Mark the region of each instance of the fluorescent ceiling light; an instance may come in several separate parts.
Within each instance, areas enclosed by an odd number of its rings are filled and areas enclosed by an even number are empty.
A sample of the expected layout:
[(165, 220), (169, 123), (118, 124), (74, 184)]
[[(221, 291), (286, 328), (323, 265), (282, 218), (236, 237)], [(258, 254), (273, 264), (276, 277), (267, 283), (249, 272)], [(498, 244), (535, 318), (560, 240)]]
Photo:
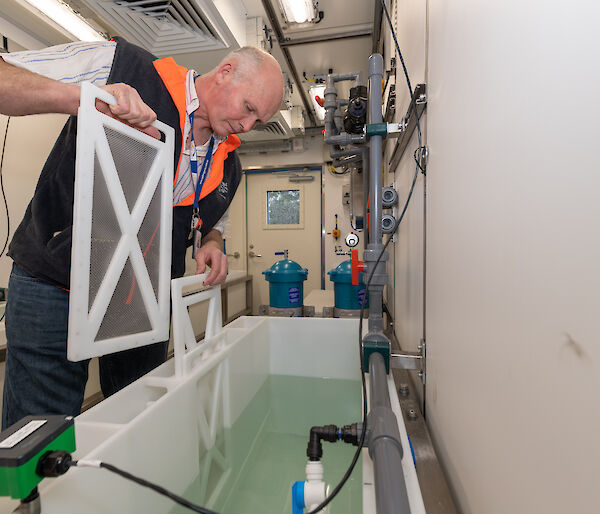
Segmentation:
[(310, 96), (317, 116), (320, 120), (324, 120), (325, 116), (325, 108), (320, 105), (316, 100), (315, 97), (318, 96), (322, 99), (324, 98), (325, 85), (318, 85), (312, 86), (309, 89)]
[(75, 13), (70, 7), (60, 0), (23, 0), (40, 11), (40, 17), (47, 17), (51, 19), (71, 34), (77, 39), (83, 41), (101, 41), (106, 39), (101, 34), (94, 29), (82, 18)]
[(284, 13), (285, 19), (290, 23), (299, 23), (310, 22), (318, 17), (318, 12), (312, 0), (280, 0), (281, 5)]

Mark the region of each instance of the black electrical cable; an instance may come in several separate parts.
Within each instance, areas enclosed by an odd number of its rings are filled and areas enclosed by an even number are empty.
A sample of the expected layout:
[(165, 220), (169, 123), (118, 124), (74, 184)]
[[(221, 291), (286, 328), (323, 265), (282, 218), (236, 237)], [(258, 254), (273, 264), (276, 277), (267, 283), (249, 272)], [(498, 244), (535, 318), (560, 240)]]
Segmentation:
[[(411, 100), (413, 96), (413, 91), (410, 79), (405, 63), (403, 56), (400, 50), (395, 31), (392, 24), (388, 10), (386, 4), (386, 0), (380, 0), (387, 19), (396, 48), (397, 53), (401, 63), (406, 80), (407, 86), (409, 90)], [(416, 102), (413, 102), (414, 112), (416, 117), (417, 123), (417, 127), (419, 143), (419, 147), (421, 147), (421, 131), (420, 127), (419, 118), (416, 106)]]
[[(327, 498), (313, 510), (307, 514), (315, 514), (320, 511), (332, 501), (347, 481), (355, 466), (363, 446), (367, 429), (367, 401), (365, 372), (363, 361), (362, 328), (364, 316), (364, 310), (367, 294), (365, 294), (361, 303), (361, 307), (359, 319), (359, 348), (363, 401), (363, 427), (360, 440), (358, 446), (351, 463), (348, 469), (338, 484)], [(370, 272), (365, 288), (368, 291), (374, 272), (399, 226), (406, 212), (412, 197), (420, 169), (424, 174), (425, 172), (421, 165), (420, 160), (422, 156), (423, 149), (421, 141), (421, 134), (420, 121), (416, 107), (416, 102), (413, 102), (414, 110), (416, 116), (418, 140), (419, 144), (413, 155), (416, 165), (415, 173), (411, 185), (405, 204), (393, 230), (378, 256), (376, 261)], [(381, 0), (394, 41), (399, 58), (402, 64), (411, 100), (413, 95), (413, 91), (403, 57), (398, 44), (396, 35), (385, 4), (385, 0)]]
[[(359, 319), (359, 350), (363, 400), (363, 420), (362, 431), (358, 446), (350, 465), (346, 472), (338, 484), (327, 498), (313, 510), (307, 514), (315, 514), (328, 505), (334, 498), (345, 484), (350, 476), (358, 460), (362, 448), (364, 444), (365, 437), (367, 430), (367, 401), (365, 371), (363, 362), (362, 327), (364, 316), (364, 310), (367, 294), (365, 294), (361, 303), (361, 307)], [(419, 172), (420, 166), (417, 165), (406, 201), (392, 233), (383, 247), (370, 273), (364, 291), (368, 291), (374, 272), (399, 226), (406, 212), (414, 191)]]
[[(353, 471), (360, 455), (361, 450), (364, 444), (367, 427), (366, 422), (367, 418), (366, 381), (364, 373), (361, 373), (362, 383), (363, 405), (363, 414), (362, 433), (352, 460), (350, 465), (342, 478), (327, 498), (313, 510), (306, 514), (314, 514), (320, 511), (328, 505), (336, 496), (345, 484)], [(363, 306), (364, 304), (364, 298), (363, 300)]]
[[(2, 149), (2, 152), (0, 160), (0, 188), (4, 204), (6, 215), (7, 220), (6, 237), (1, 251), (0, 252), (0, 257), (2, 257), (7, 247), (9, 241), (10, 231), (10, 219), (8, 206), (3, 182), (3, 173), (2, 175), (4, 157), (8, 130), (11, 117), (9, 116), (7, 120)], [(4, 321), (5, 311), (0, 318), (0, 322)]]
[[(104, 462), (98, 462), (97, 465), (88, 465), (92, 467), (104, 468), (122, 477), (132, 481), (140, 485), (151, 489), (156, 492), (169, 498), (180, 505), (198, 513), (205, 514), (217, 514), (216, 512), (194, 504), (160, 486), (146, 480), (138, 477), (111, 464)], [(78, 461), (72, 461), (70, 466), (78, 466)]]
[(0, 257), (3, 256), (9, 241), (10, 229), (10, 219), (8, 206), (5, 192), (3, 182), (3, 163), (5, 151), (8, 130), (11, 117), (8, 117), (4, 137), (1, 157), (0, 160), (0, 188), (4, 204), (6, 214), (7, 218), (7, 228), (5, 241), (2, 248), (0, 252)]

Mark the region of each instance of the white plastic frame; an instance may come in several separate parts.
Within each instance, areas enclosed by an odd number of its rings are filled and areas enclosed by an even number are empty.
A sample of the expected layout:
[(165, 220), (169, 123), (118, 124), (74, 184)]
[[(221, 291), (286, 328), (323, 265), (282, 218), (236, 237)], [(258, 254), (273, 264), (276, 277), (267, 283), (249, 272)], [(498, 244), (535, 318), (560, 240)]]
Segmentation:
[[(117, 104), (113, 96), (89, 83), (82, 83), (78, 119), (77, 147), (70, 286), (70, 300), (67, 353), (68, 360), (76, 361), (169, 339), (169, 287), (171, 262), (172, 201), (174, 130), (159, 120), (152, 125), (164, 134), (165, 142), (160, 141), (99, 112), (95, 107), (95, 100), (99, 99), (109, 104)], [(98, 159), (121, 231), (121, 237), (88, 314), (89, 299), (94, 159), (95, 154)], [(144, 332), (95, 341), (95, 339), (128, 257), (130, 258), (152, 329)], [(104, 125), (135, 140), (157, 149), (157, 154), (147, 176), (139, 196), (130, 213), (104, 131)], [(138, 241), (137, 235), (157, 186), (161, 180), (161, 215), (159, 259), (158, 298), (155, 296)]]
[[(216, 346), (223, 341), (221, 301), (221, 289), (219, 285), (205, 290), (184, 295), (183, 289), (188, 287), (201, 286), (208, 275), (204, 274), (188, 276), (171, 280), (171, 288), (173, 319), (173, 334), (175, 369), (175, 376), (180, 379), (190, 373), (192, 361), (208, 350)], [(204, 301), (209, 301), (209, 305), (204, 338), (203, 342), (197, 342), (189, 315), (188, 307)]]

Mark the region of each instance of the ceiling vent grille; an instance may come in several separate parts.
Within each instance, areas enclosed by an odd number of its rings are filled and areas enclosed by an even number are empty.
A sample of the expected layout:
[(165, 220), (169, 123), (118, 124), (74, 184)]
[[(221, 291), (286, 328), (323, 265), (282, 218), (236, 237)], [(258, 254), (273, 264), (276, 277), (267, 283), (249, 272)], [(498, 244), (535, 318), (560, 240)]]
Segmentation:
[(242, 141), (262, 141), (287, 139), (294, 136), (290, 121), (290, 117), (287, 111), (278, 111), (268, 122), (255, 125), (252, 131), (246, 133), (238, 134)]
[(120, 35), (124, 36), (131, 42), (143, 47), (159, 57), (187, 53), (221, 49), (235, 44), (235, 40), (212, 0), (78, 0), (94, 12)]
[(286, 131), (282, 125), (276, 121), (272, 121), (274, 122), (269, 122), (265, 124), (257, 124), (254, 128), (255, 131), (263, 132), (269, 136), (278, 137), (278, 136), (283, 138), (286, 137)]

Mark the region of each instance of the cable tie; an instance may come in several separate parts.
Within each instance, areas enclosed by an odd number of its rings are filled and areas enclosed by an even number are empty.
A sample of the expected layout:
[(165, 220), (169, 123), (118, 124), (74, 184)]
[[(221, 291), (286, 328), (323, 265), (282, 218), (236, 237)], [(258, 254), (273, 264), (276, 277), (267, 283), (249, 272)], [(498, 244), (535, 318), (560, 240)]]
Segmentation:
[(103, 463), (99, 460), (78, 460), (75, 464), (79, 467), (91, 467), (100, 468), (102, 464)]

